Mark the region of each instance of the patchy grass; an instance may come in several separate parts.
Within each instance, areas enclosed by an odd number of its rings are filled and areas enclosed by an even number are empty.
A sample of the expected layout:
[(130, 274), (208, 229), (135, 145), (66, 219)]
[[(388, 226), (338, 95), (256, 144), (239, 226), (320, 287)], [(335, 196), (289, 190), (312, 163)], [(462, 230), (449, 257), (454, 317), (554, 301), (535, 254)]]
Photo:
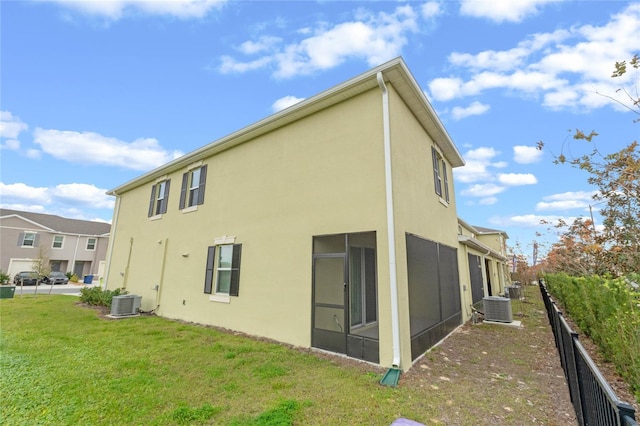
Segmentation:
[(384, 370), (374, 365), (289, 347), (211, 328), (150, 316), (116, 320), (105, 319), (95, 310), (76, 305), (77, 299), (68, 296), (26, 297), (0, 300), (2, 319), (0, 374), (0, 418), (5, 425), (58, 424), (85, 424), (98, 425), (131, 424), (169, 425), (198, 424), (243, 425), (343, 424), (388, 425), (402, 416), (427, 424), (513, 424), (523, 419), (524, 423), (566, 424), (571, 422), (570, 405), (550, 331), (538, 295), (525, 305), (519, 319), (520, 308), (514, 305), (514, 315), (526, 325), (523, 329), (467, 324), (417, 362), (410, 372), (402, 375), (398, 389), (379, 385)]

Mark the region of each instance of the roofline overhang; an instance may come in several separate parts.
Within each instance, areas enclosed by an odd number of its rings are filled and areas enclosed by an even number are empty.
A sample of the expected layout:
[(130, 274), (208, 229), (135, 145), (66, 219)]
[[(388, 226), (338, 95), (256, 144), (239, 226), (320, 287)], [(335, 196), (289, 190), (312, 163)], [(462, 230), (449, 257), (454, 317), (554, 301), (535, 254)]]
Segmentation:
[(377, 74), (381, 72), (385, 83), (390, 83), (407, 104), (423, 127), (438, 146), (453, 168), (463, 166), (465, 162), (439, 118), (402, 58), (398, 57), (320, 93), (208, 144), (119, 186), (108, 191), (107, 195), (115, 196), (167, 174), (183, 168), (193, 163), (272, 131), (357, 95), (378, 87)]
[(484, 244), (478, 240), (469, 236), (463, 235), (458, 235), (458, 241), (462, 244), (482, 252), (486, 255), (490, 255), (492, 257), (504, 262), (508, 259), (490, 247)]

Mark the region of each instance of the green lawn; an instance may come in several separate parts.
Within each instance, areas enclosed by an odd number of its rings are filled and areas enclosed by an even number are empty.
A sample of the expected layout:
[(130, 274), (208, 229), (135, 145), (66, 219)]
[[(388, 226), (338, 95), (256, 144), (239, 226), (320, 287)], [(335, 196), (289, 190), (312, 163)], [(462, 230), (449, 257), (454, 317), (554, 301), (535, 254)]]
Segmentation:
[(406, 389), (385, 387), (378, 384), (381, 370), (370, 365), (350, 366), (338, 365), (323, 357), (271, 343), (261, 342), (210, 328), (148, 316), (119, 320), (102, 319), (95, 310), (77, 306), (75, 297), (41, 295), (36, 298), (29, 296), (1, 301), (1, 357), (0, 396), (2, 400), (0, 421), (4, 424), (67, 424), (71, 425), (182, 424), (278, 425), (293, 424), (391, 424), (398, 416), (423, 417), (409, 401), (416, 395)]
[(524, 304), (526, 327), (519, 329), (497, 326), (467, 324), (416, 364), (407, 375), (403, 374), (398, 388), (379, 385), (384, 369), (373, 365), (257, 340), (207, 327), (150, 316), (113, 320), (102, 318), (97, 311), (77, 305), (77, 297), (39, 295), (0, 300), (0, 424), (7, 425), (170, 425), (193, 424), (238, 425), (389, 425), (400, 416), (427, 424), (467, 425), (564, 424), (571, 423), (571, 407), (548, 324), (539, 296), (533, 290), (532, 303)]

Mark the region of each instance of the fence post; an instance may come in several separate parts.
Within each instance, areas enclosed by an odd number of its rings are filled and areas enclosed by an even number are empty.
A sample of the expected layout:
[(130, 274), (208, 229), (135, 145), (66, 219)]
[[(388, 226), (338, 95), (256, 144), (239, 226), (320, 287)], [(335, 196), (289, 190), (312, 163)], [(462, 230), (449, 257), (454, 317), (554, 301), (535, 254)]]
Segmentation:
[(620, 424), (623, 426), (636, 426), (639, 424), (635, 420), (635, 409), (630, 405), (626, 403), (622, 402), (617, 402), (617, 407), (620, 418)]

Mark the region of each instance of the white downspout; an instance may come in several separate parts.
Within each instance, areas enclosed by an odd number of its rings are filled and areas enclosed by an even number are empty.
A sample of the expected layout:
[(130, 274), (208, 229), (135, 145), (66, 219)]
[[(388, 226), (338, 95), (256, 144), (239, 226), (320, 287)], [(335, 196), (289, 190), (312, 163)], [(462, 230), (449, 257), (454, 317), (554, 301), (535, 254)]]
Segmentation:
[(393, 195), (391, 155), (390, 125), (389, 104), (388, 90), (384, 82), (382, 73), (378, 71), (377, 76), (377, 81), (382, 92), (383, 110), (384, 153), (385, 167), (386, 199), (389, 264), (391, 309), (392, 341), (393, 357), (392, 366), (399, 367), (401, 362), (400, 351), (400, 337), (397, 278), (396, 261), (395, 232)]
[(111, 268), (111, 264), (115, 239), (115, 232), (117, 221), (119, 216), (120, 200), (120, 196), (114, 194), (116, 197), (115, 204), (114, 213), (110, 230), (109, 237), (109, 246), (107, 260), (105, 277), (104, 278), (104, 286), (103, 290), (107, 290), (107, 285), (109, 278), (109, 273)]

